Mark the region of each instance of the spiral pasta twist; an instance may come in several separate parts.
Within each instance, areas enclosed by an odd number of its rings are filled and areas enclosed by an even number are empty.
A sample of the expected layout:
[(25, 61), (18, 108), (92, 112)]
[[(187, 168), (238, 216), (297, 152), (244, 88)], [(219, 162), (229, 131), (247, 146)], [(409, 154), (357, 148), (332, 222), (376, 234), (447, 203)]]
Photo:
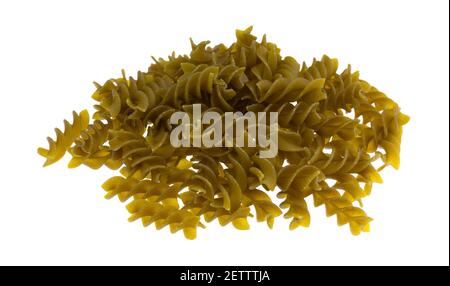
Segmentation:
[(56, 162), (61, 159), (76, 139), (81, 133), (85, 129), (86, 129), (89, 123), (89, 115), (87, 110), (82, 110), (79, 114), (73, 111), (73, 121), (71, 125), (67, 120), (64, 120), (64, 132), (57, 128), (55, 128), (56, 137), (56, 141), (49, 137), (47, 138), (49, 145), (49, 149), (38, 148), (38, 153), (42, 156), (46, 158), (44, 166), (47, 166)]
[(108, 132), (110, 128), (110, 123), (106, 124), (99, 120), (96, 120), (81, 132), (78, 138), (74, 140), (75, 145), (69, 149), (72, 158), (68, 166), (70, 168), (74, 168), (83, 164), (93, 169), (97, 169), (104, 165), (105, 165), (112, 169), (118, 169), (122, 163), (118, 160), (113, 160), (112, 153), (107, 146), (104, 145), (108, 139)]

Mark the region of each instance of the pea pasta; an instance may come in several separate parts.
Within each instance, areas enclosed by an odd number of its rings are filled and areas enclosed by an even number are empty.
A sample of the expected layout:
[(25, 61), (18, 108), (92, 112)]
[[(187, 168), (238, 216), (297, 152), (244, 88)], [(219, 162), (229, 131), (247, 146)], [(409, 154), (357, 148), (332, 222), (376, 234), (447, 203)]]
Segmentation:
[[(61, 159), (66, 152), (71, 155), (69, 169), (84, 165), (96, 170), (104, 166), (119, 172), (102, 184), (107, 199), (116, 197), (127, 205), (131, 221), (141, 220), (144, 226), (153, 224), (158, 229), (168, 226), (171, 232), (183, 231), (186, 238), (195, 239), (198, 227), (204, 228), (206, 223), (216, 220), (222, 225), (232, 224), (236, 229), (249, 229), (248, 219), (253, 217), (259, 222), (265, 222), (272, 229), (276, 217), (283, 216), (290, 221), (290, 229), (310, 226), (310, 215), (306, 198), (312, 196), (315, 206), (325, 205), (326, 216), (336, 216), (338, 225), (349, 225), (352, 235), (368, 232), (371, 219), (360, 206), (362, 199), (370, 194), (374, 183), (382, 183), (379, 172), (388, 165), (399, 169), (402, 128), (409, 120), (394, 101), (362, 79), (349, 67), (338, 74), (338, 60), (325, 56), (309, 65), (298, 63), (292, 56), (281, 57), (279, 48), (264, 37), (259, 42), (249, 29), (236, 31), (237, 41), (229, 46), (222, 44), (211, 47), (208, 40), (196, 44), (191, 40), (191, 55), (178, 56), (174, 53), (166, 59), (155, 59), (146, 72), (138, 72), (136, 78), (123, 76), (97, 85), (92, 97), (96, 102), (91, 120), (86, 110), (73, 113), (73, 122), (64, 121), (64, 130), (56, 129), (56, 140), (49, 138), (49, 149), (39, 148), (37, 153), (46, 158), (45, 167)], [(278, 112), (278, 151), (274, 157), (261, 158), (261, 147), (213, 147), (173, 146), (170, 142), (170, 135), (174, 127), (169, 121), (173, 114), (181, 111), (191, 114), (195, 105), (201, 105), (202, 112), (215, 112), (222, 116), (227, 112)], [(280, 202), (276, 203), (269, 196), (269, 192), (276, 192)], [(382, 162), (381, 167), (375, 168), (375, 162)]]

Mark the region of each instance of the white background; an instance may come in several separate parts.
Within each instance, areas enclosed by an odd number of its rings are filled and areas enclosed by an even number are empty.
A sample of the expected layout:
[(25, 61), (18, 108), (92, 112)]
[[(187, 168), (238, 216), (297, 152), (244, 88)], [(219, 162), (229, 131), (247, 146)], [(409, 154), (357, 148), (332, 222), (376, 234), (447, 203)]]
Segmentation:
[[(449, 265), (449, 80), (448, 1), (231, 1), (0, 1), (0, 18), (1, 169), (0, 198), (0, 265), (101, 265), (367, 265)], [(309, 229), (288, 230), (288, 222), (279, 217), (272, 232), (264, 225), (252, 221), (250, 231), (237, 231), (230, 227), (221, 228), (216, 221), (200, 232), (196, 241), (187, 241), (180, 232), (172, 236), (167, 228), (161, 231), (142, 227), (139, 222), (128, 223), (126, 207), (116, 200), (105, 200), (100, 186), (113, 172), (106, 170), (94, 171), (84, 167), (72, 170), (66, 168), (68, 157), (47, 168), (41, 168), (44, 161), (35, 151), (38, 146), (47, 147), (45, 137), (53, 134), (53, 127), (62, 127), (63, 118), (71, 119), (71, 111), (86, 108), (92, 111), (93, 80), (103, 82), (111, 77), (119, 77), (122, 67), (132, 76), (139, 70), (145, 70), (151, 62), (150, 56), (165, 57), (174, 50), (180, 54), (189, 53), (189, 36), (196, 41), (211, 40), (213, 44), (234, 42), (234, 29), (243, 29), (254, 24), (254, 33), (260, 37), (265, 34), (282, 49), (282, 53), (309, 62), (325, 53), (339, 59), (342, 69), (349, 63), (369, 82), (398, 102), (403, 112), (411, 116), (411, 122), (405, 127), (402, 149), (402, 164), (399, 172), (389, 168), (383, 171), (384, 184), (375, 186), (373, 194), (365, 200), (365, 209), (374, 219), (370, 233), (353, 238), (347, 227), (337, 227), (335, 218), (326, 218), (324, 209), (311, 206), (312, 224)]]

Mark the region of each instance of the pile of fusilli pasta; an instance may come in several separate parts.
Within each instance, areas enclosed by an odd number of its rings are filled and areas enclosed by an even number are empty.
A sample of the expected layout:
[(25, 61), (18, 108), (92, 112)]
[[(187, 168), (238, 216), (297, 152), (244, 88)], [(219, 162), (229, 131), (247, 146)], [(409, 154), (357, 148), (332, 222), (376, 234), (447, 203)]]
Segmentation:
[[(56, 129), (56, 140), (49, 138), (49, 149), (39, 148), (38, 153), (47, 158), (45, 166), (58, 161), (67, 152), (71, 153), (70, 168), (85, 165), (94, 169), (104, 166), (120, 170), (120, 175), (111, 178), (103, 184), (108, 199), (116, 196), (122, 201), (129, 201), (127, 208), (131, 214), (130, 221), (141, 219), (145, 226), (152, 224), (158, 229), (169, 226), (172, 233), (182, 229), (186, 238), (195, 239), (197, 228), (215, 219), (222, 225), (230, 224), (239, 229), (249, 229), (247, 218), (255, 216), (257, 221), (273, 226), (274, 218), (281, 215), (290, 220), (290, 229), (310, 225), (310, 216), (305, 198), (312, 195), (315, 206), (325, 205), (327, 216), (336, 215), (339, 225), (349, 224), (352, 234), (368, 231), (371, 219), (355, 203), (371, 193), (372, 183), (381, 183), (380, 170), (388, 164), (398, 169), (402, 126), (410, 119), (400, 112), (399, 106), (383, 93), (359, 78), (359, 73), (348, 68), (337, 74), (338, 62), (326, 56), (310, 65), (301, 65), (292, 57), (281, 57), (279, 48), (264, 37), (259, 43), (249, 29), (236, 31), (237, 41), (229, 47), (222, 44), (210, 48), (207, 41), (192, 45), (190, 56), (169, 56), (168, 60), (160, 59), (150, 66), (147, 72), (139, 72), (135, 78), (124, 76), (98, 85), (92, 97), (97, 102), (91, 123), (87, 110), (73, 114), (73, 122), (64, 121), (64, 131)], [(175, 111), (190, 111), (193, 104), (202, 104), (202, 111), (215, 111), (221, 113), (229, 111), (273, 111), (279, 113), (279, 148), (275, 158), (259, 158), (258, 147), (175, 148), (168, 142), (172, 127), (168, 120)], [(277, 195), (281, 202), (279, 206), (267, 196), (278, 186), (280, 190)], [(376, 169), (373, 164), (378, 158), (383, 165)]]

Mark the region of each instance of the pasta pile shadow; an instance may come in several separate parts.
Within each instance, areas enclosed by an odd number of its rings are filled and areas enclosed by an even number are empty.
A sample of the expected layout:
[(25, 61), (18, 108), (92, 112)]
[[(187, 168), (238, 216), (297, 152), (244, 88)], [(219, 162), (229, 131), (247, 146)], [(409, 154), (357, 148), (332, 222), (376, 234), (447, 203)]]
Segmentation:
[[(379, 172), (387, 165), (398, 169), (402, 127), (409, 119), (394, 101), (359, 77), (359, 72), (352, 72), (350, 66), (338, 74), (338, 60), (324, 56), (319, 60), (314, 59), (311, 65), (299, 64), (292, 56), (281, 57), (279, 48), (264, 37), (259, 41), (251, 33), (252, 27), (236, 31), (237, 42), (227, 47), (223, 43), (210, 48), (208, 40), (198, 43), (191, 42), (192, 50), (190, 55), (177, 56), (173, 53), (167, 60), (160, 58), (150, 65), (147, 72), (138, 72), (137, 78), (123, 76), (97, 85), (92, 97), (96, 102), (91, 120), (88, 111), (73, 112), (73, 122), (64, 121), (64, 130), (56, 129), (56, 139), (48, 138), (49, 149), (39, 148), (38, 153), (46, 158), (45, 166), (55, 163), (67, 152), (72, 156), (68, 168), (85, 165), (95, 170), (104, 166), (120, 172), (102, 185), (108, 199), (116, 197), (127, 205), (131, 221), (140, 219), (145, 227), (152, 224), (158, 229), (168, 226), (171, 232), (183, 231), (186, 238), (195, 239), (198, 228), (216, 219), (223, 226), (231, 223), (236, 229), (249, 229), (248, 218), (254, 218), (272, 228), (276, 217), (283, 216), (290, 221), (290, 229), (310, 226), (310, 216), (305, 198), (312, 195), (315, 206), (325, 205), (326, 216), (336, 216), (338, 225), (349, 225), (352, 234), (369, 231), (370, 218), (361, 207), (361, 200), (370, 194), (373, 184), (382, 182)], [(168, 140), (173, 127), (168, 120), (177, 110), (190, 113), (194, 104), (201, 104), (203, 112), (278, 112), (278, 154), (272, 158), (260, 158), (259, 147), (248, 147), (174, 148)], [(271, 200), (269, 192), (278, 192), (279, 203)]]

